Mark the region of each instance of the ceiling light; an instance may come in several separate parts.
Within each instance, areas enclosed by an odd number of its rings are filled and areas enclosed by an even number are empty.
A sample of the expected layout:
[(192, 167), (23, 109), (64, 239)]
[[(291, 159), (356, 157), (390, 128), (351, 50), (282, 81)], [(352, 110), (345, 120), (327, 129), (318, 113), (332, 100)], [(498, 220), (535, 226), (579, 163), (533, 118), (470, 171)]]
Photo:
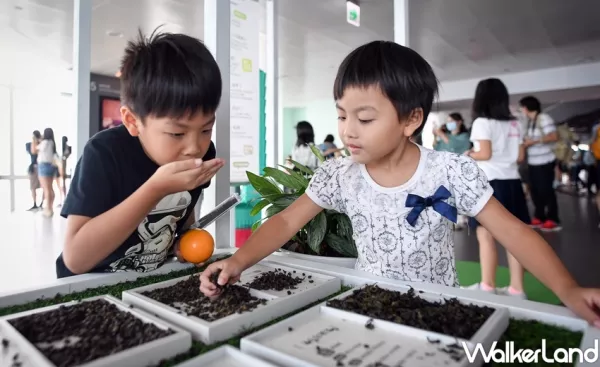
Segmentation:
[(14, 6), (14, 9), (18, 11), (24, 10), (23, 9), (23, 7), (19, 6)]
[(107, 31), (106, 34), (107, 36), (114, 37), (119, 37), (119, 38), (123, 37), (123, 33), (116, 31)]
[(120, 70), (116, 72), (115, 75), (117, 78), (120, 78), (122, 74)]

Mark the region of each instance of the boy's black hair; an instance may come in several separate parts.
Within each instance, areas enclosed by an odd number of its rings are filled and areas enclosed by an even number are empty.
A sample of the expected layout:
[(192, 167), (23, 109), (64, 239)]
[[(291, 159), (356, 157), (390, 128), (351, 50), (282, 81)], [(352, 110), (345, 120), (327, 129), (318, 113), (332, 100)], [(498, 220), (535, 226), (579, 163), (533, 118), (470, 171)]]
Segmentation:
[(536, 97), (532, 96), (527, 96), (522, 98), (519, 102), (520, 106), (524, 107), (528, 110), (532, 112), (542, 113), (541, 112), (541, 104), (539, 100)]
[(324, 142), (330, 143), (333, 143), (334, 141), (334, 136), (331, 134), (329, 134), (325, 137)]
[(128, 107), (143, 121), (150, 115), (159, 118), (169, 117), (174, 118), (181, 118), (201, 112), (208, 114), (215, 112), (220, 102), (222, 90), (222, 82), (220, 70), (213, 56), (200, 40), (183, 34), (159, 33), (158, 28), (147, 38), (139, 31), (138, 40), (128, 42), (121, 64), (121, 103)]
[(341, 99), (346, 89), (353, 87), (364, 88), (377, 85), (381, 91), (393, 104), (400, 120), (407, 119), (415, 109), (419, 108), (423, 109), (423, 120), (421, 126), (414, 132), (413, 136), (418, 136), (422, 130), (432, 107), (433, 101), (438, 92), (438, 81), (433, 70), (426, 60), (415, 51), (391, 41), (374, 41), (357, 48), (348, 55), (340, 65), (334, 85), (333, 95), (335, 100)]
[(305, 121), (300, 121), (296, 126), (297, 137), (296, 146), (307, 146), (311, 143), (314, 143), (314, 131), (312, 126), (309, 122)]
[(503, 121), (511, 120), (515, 119), (510, 110), (509, 101), (510, 100), (508, 90), (502, 81), (496, 78), (488, 78), (480, 81), (477, 86), (474, 99), (472, 105), (473, 120), (480, 117)]
[(42, 136), (39, 130), (34, 130), (33, 132), (33, 136), (38, 139), (41, 139), (42, 137)]

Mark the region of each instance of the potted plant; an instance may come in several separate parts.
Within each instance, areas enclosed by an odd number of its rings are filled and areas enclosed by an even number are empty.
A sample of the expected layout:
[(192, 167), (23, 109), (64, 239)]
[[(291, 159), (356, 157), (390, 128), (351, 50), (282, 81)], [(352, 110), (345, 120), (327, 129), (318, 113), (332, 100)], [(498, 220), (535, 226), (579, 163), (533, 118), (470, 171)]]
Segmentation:
[[(351, 222), (348, 216), (333, 210), (324, 210), (309, 222), (287, 243), (281, 249), (277, 254), (301, 258), (318, 262), (351, 268), (356, 264), (357, 250), (352, 236), (353, 232)], [(260, 196), (249, 215), (253, 216), (266, 209), (266, 216), (252, 225), (252, 231), (256, 230), (262, 222), (285, 209), (294, 201), (304, 193), (314, 173), (311, 169), (295, 161), (291, 161), (296, 170), (280, 165), (282, 169), (271, 167), (264, 168), (262, 177), (247, 171), (247, 176), (251, 185)], [(321, 162), (326, 161), (319, 149), (311, 144), (311, 149)]]

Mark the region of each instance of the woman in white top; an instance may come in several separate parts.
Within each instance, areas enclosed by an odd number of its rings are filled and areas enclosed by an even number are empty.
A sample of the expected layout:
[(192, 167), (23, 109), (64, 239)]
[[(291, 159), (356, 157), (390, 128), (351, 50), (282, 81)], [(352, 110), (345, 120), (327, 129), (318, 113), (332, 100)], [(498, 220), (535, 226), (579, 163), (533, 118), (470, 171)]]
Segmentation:
[[(473, 115), (474, 120), (471, 130), (471, 140), (474, 146), (467, 154), (476, 161), (487, 177), (490, 184), (494, 190), (494, 197), (511, 213), (526, 224), (531, 223), (517, 164), (524, 159), (523, 135), (521, 125), (517, 119), (513, 117), (509, 109), (509, 96), (506, 86), (498, 79), (492, 78), (481, 81), (478, 85), (473, 103)], [(523, 287), (524, 269), (511, 254), (507, 253), (508, 262), (511, 278), (509, 287), (496, 290), (496, 281), (497, 253), (494, 239), (486, 229), (478, 225), (475, 219), (471, 217), (469, 225), (475, 228), (480, 248), (480, 259), (482, 275), (482, 282), (468, 288), (526, 298)]]
[(311, 151), (310, 145), (314, 143), (314, 131), (312, 125), (306, 121), (300, 121), (296, 126), (297, 140), (292, 152), (292, 160), (297, 162), (314, 170), (318, 167), (319, 161), (316, 155)]
[(56, 160), (57, 156), (56, 147), (53, 130), (47, 127), (44, 131), (41, 142), (34, 148), (37, 152), (38, 156), (38, 175), (44, 194), (44, 200), (46, 205), (43, 213), (46, 216), (53, 216), (53, 206), (55, 195), (53, 187), (53, 181), (56, 176), (57, 172)]

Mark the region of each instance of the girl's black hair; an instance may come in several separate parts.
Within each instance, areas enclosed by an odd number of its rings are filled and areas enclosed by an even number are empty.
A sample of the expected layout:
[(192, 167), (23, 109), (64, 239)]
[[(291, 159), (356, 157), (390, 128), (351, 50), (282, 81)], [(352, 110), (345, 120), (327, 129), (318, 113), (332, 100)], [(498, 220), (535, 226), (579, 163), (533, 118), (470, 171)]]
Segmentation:
[(67, 145), (68, 140), (67, 136), (63, 136), (62, 139), (62, 150), (63, 154), (64, 154), (67, 148), (68, 144)]
[(37, 139), (41, 139), (42, 137), (41, 133), (39, 132), (41, 131), (35, 130), (33, 132), (33, 136)]
[[(456, 112), (449, 114), (449, 116), (452, 120), (459, 122), (461, 122), (459, 129), (459, 134), (465, 133), (469, 132), (464, 123), (464, 120), (461, 114), (457, 112)], [(446, 124), (445, 123), (441, 129), (444, 133), (448, 134), (451, 133), (446, 126)]]
[(415, 109), (421, 108), (423, 112), (423, 120), (421, 126), (414, 132), (413, 136), (420, 135), (432, 107), (433, 101), (438, 92), (438, 81), (432, 68), (423, 57), (413, 50), (390, 41), (374, 41), (357, 48), (346, 57), (340, 66), (335, 80), (333, 94), (336, 101), (342, 98), (346, 89), (354, 87), (365, 88), (373, 86), (378, 87), (381, 91), (392, 103), (400, 120), (408, 118)]
[(486, 118), (503, 121), (513, 120), (515, 118), (510, 111), (509, 104), (509, 94), (507, 89), (503, 82), (496, 78), (488, 78), (490, 79), (481, 80), (477, 86), (472, 106), (473, 120), (480, 118)]
[(44, 129), (42, 140), (50, 140), (53, 144), (53, 153), (57, 153), (55, 140), (53, 131), (51, 128), (48, 128)]
[(307, 146), (312, 143), (314, 144), (314, 131), (312, 126), (309, 122), (305, 121), (300, 121), (296, 126), (297, 137), (296, 146)]

